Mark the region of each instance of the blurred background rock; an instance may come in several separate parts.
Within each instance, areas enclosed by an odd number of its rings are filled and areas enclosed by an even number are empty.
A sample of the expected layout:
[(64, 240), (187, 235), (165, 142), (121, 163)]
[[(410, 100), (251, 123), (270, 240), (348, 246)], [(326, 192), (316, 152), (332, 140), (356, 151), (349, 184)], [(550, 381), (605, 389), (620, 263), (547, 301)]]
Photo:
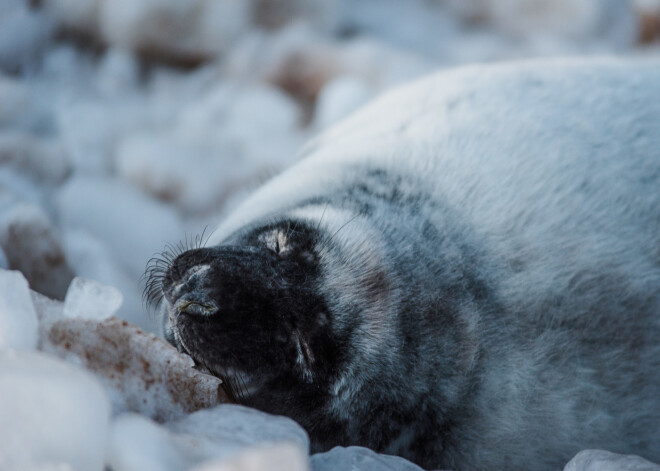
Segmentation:
[(148, 258), (169, 242), (190, 239), (214, 224), (262, 181), (295, 161), (303, 142), (394, 85), (437, 69), (465, 64), (544, 56), (605, 54), (640, 55), (660, 54), (660, 0), (51, 0), (0, 0), (0, 266), (22, 270), (34, 290), (62, 299), (74, 274), (119, 287), (125, 298), (119, 315), (149, 330), (153, 328), (141, 302), (140, 276)]

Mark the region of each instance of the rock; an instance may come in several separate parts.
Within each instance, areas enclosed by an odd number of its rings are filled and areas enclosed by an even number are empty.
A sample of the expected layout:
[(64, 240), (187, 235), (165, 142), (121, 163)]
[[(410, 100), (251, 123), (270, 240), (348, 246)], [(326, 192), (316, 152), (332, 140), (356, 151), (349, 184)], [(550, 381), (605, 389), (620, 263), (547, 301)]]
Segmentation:
[(56, 203), (61, 225), (67, 227), (85, 230), (106, 243), (117, 258), (136, 280), (143, 272), (147, 261), (155, 252), (160, 251), (165, 241), (178, 241), (183, 234), (182, 224), (173, 209), (153, 199), (126, 183), (115, 179), (79, 176), (70, 179), (57, 196)]
[(336, 447), (327, 452), (316, 454), (311, 457), (311, 469), (314, 471), (330, 471), (341, 470), (362, 471), (424, 471), (420, 467), (400, 457), (388, 455), (383, 455), (366, 448), (353, 446), (348, 448), (340, 447)]
[(1, 448), (0, 468), (6, 471), (18, 471), (36, 469), (70, 469), (76, 471), (103, 471), (110, 413), (108, 400), (103, 389), (91, 375), (71, 365), (37, 352), (1, 352), (0, 357), (0, 437)]
[(169, 0), (112, 0), (102, 2), (98, 13), (102, 38), (107, 43), (143, 54), (177, 62), (194, 64), (213, 58), (230, 47), (237, 36), (246, 29), (250, 21), (250, 1), (237, 2), (232, 0), (174, 2)]
[(317, 128), (323, 130), (346, 116), (368, 101), (372, 97), (373, 92), (365, 82), (356, 77), (348, 76), (341, 76), (331, 81), (325, 85), (319, 94), (316, 105), (314, 123)]
[(271, 443), (287, 442), (293, 445), (306, 454), (309, 452), (309, 439), (303, 428), (290, 418), (272, 415), (253, 409), (237, 405), (225, 404), (210, 409), (200, 410), (167, 425), (169, 429), (177, 433), (193, 435), (199, 438), (203, 438), (215, 443), (230, 443), (237, 447), (260, 446)]
[(7, 270), (9, 269), (9, 263), (2, 247), (0, 245), (0, 269)]
[[(34, 110), (31, 96), (27, 87), (18, 80), (0, 74), (0, 127), (22, 125), (30, 120), (30, 112)], [(0, 26), (2, 21), (0, 19)]]
[(11, 268), (19, 270), (24, 274), (33, 289), (54, 298), (63, 299), (69, 283), (73, 278), (73, 273), (68, 265), (55, 229), (47, 215), (40, 207), (30, 204), (18, 203), (0, 214), (0, 245), (4, 250)]
[[(274, 416), (240, 406), (222, 405), (215, 408), (196, 412), (179, 421), (159, 425), (141, 416), (134, 414), (123, 414), (114, 422), (111, 442), (109, 463), (114, 471), (141, 471), (146, 469), (176, 471), (204, 464), (201, 468), (241, 470), (261, 469), (306, 470), (308, 443), (307, 435), (296, 423), (287, 418)], [(249, 468), (256, 464), (261, 464), (262, 468)]]
[(123, 301), (123, 297), (120, 291), (116, 288), (112, 286), (104, 285), (94, 280), (77, 277), (72, 280), (65, 297), (63, 312), (64, 316), (70, 318), (84, 318), (98, 320), (103, 320), (113, 315), (119, 308)]
[(38, 334), (38, 319), (30, 294), (27, 281), (19, 271), (7, 271), (0, 268), (0, 350), (9, 349), (31, 350), (37, 348)]
[(182, 438), (171, 433), (165, 428), (142, 416), (135, 414), (121, 414), (112, 424), (110, 441), (108, 449), (108, 465), (114, 471), (178, 471), (188, 469), (205, 458), (205, 447), (198, 444), (194, 439), (186, 437)]
[(449, 4), (457, 12), (469, 18), (484, 21), (495, 27), (500, 32), (517, 38), (532, 39), (542, 37), (572, 41), (586, 41), (596, 39), (613, 41), (610, 46), (624, 46), (632, 44), (635, 34), (634, 19), (630, 1), (626, 0), (490, 0), (450, 0)]
[(132, 54), (126, 51), (115, 48), (110, 48), (104, 55), (100, 62), (96, 75), (98, 87), (105, 95), (115, 97), (122, 99), (133, 94), (139, 82), (139, 71), (140, 65), (136, 57)]
[(154, 317), (146, 314), (142, 301), (141, 288), (136, 276), (131, 276), (127, 269), (116, 258), (105, 243), (84, 230), (65, 230), (62, 235), (62, 241), (67, 261), (77, 276), (95, 280), (106, 285), (114, 286), (122, 293), (124, 301), (119, 310), (115, 315), (147, 331), (154, 332), (156, 329)]
[(249, 448), (243, 451), (236, 457), (226, 460), (217, 460), (204, 463), (192, 469), (192, 471), (305, 471), (309, 470), (307, 455), (302, 452), (299, 448), (290, 444), (279, 444), (270, 446)]
[(39, 323), (39, 341), (38, 348), (43, 350), (43, 344), (45, 338), (47, 340), (48, 331), (54, 322), (63, 318), (63, 302), (55, 300), (35, 291), (31, 290), (30, 292), (32, 301)]
[(43, 350), (85, 367), (96, 374), (108, 392), (115, 413), (127, 411), (137, 412), (159, 421), (174, 420), (199, 409), (211, 407), (228, 400), (218, 378), (201, 373), (193, 368), (194, 364), (190, 357), (180, 354), (171, 346), (163, 340), (145, 332), (123, 320), (112, 318), (103, 321), (75, 318), (58, 320), (51, 325), (42, 343)]
[(660, 471), (660, 465), (652, 463), (636, 455), (622, 455), (602, 450), (582, 450), (565, 466), (564, 471)]
[[(0, 5), (0, 69), (12, 71), (19, 70), (32, 62), (47, 45), (51, 37), (53, 29), (52, 21), (43, 14), (30, 9), (28, 2), (20, 0), (4, 0)], [(3, 102), (0, 98), (0, 108)]]
[(229, 142), (221, 142), (216, 137), (214, 145), (179, 138), (169, 133), (136, 134), (121, 142), (117, 151), (117, 169), (120, 176), (162, 201), (175, 204), (179, 207), (188, 211), (203, 211), (215, 206), (235, 184), (237, 162), (241, 156), (238, 148), (231, 146)]
[(36, 137), (30, 134), (18, 131), (10, 132), (0, 132), (0, 164), (9, 166), (41, 182), (55, 184), (64, 180), (71, 172), (71, 166), (65, 156), (59, 142)]

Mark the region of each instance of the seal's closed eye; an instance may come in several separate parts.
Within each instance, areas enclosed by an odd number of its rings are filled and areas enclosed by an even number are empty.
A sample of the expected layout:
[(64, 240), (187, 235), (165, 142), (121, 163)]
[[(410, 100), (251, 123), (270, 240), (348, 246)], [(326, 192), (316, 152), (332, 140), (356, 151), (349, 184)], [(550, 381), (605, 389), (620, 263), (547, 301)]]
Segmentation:
[(181, 313), (196, 315), (210, 315), (217, 311), (217, 307), (211, 303), (204, 303), (186, 300), (177, 303), (175, 307), (178, 312)]

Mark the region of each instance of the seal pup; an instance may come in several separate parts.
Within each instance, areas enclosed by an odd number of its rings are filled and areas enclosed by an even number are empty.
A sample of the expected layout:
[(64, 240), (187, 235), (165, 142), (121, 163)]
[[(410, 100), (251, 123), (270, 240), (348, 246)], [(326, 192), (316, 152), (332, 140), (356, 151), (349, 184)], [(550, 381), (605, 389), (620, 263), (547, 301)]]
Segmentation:
[(167, 337), (200, 364), (226, 381), (236, 402), (296, 419), (309, 433), (314, 453), (338, 445), (359, 445), (410, 459), (425, 468), (558, 470), (582, 448), (601, 448), (660, 461), (660, 62), (594, 59), (471, 67), (434, 75), (386, 94), (307, 145), (300, 162), (266, 184), (222, 223), (206, 246), (175, 253), (151, 266), (148, 296), (160, 298)]

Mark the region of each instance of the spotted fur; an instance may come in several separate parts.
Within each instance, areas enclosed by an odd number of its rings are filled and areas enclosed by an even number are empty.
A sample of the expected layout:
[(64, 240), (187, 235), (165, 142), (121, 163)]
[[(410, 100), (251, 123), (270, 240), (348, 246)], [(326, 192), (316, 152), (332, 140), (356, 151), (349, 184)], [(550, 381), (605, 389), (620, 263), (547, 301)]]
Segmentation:
[(173, 342), (231, 385), (238, 402), (294, 418), (309, 431), (314, 452), (338, 445), (359, 445), (406, 457), (428, 468), (475, 469), (560, 469), (576, 452), (590, 447), (660, 459), (660, 63), (601, 60), (583, 62), (533, 63), (463, 69), (434, 76), (388, 94), (308, 145), (305, 159), (260, 189), (216, 230), (208, 246), (179, 254), (156, 283), (164, 296), (163, 308)]

